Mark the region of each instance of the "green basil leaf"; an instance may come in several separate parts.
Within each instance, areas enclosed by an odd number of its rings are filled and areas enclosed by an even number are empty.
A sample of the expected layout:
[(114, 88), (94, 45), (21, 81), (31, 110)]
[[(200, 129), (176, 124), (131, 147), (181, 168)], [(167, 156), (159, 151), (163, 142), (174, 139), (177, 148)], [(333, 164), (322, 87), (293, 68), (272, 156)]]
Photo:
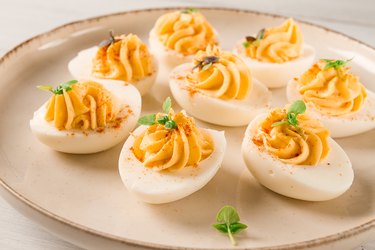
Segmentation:
[(145, 115), (139, 118), (138, 123), (142, 125), (148, 125), (148, 126), (156, 124), (155, 123), (156, 115), (154, 114), (147, 114), (149, 115)]
[(287, 116), (287, 120), (289, 125), (296, 126), (299, 124), (297, 117), (297, 114), (293, 113), (288, 113)]
[(214, 229), (215, 228), (219, 231), (226, 234), (228, 233), (228, 228), (226, 224), (213, 224)]
[(71, 80), (62, 84), (63, 88), (69, 87), (77, 83), (79, 81), (75, 80)]
[(239, 223), (240, 219), (238, 214), (235, 208), (231, 206), (227, 205), (223, 207), (222, 207), (218, 213), (216, 217), (216, 221), (219, 223), (212, 226), (217, 229), (217, 230), (226, 234), (227, 234), (233, 246), (235, 246), (236, 242), (233, 236), (235, 233), (247, 228), (246, 224)]
[(247, 48), (250, 47), (250, 42), (246, 41), (245, 41), (242, 43), (243, 47)]
[(170, 129), (176, 129), (177, 127), (177, 126), (176, 122), (172, 120), (168, 120), (165, 124), (165, 128)]
[(46, 91), (52, 92), (53, 91), (53, 87), (51, 86), (38, 85), (37, 88), (41, 90)]
[(52, 91), (54, 94), (61, 95), (63, 94), (63, 89), (61, 85), (58, 86), (54, 89)]
[(298, 100), (291, 104), (291, 105), (288, 110), (288, 113), (293, 113), (297, 115), (299, 114), (303, 114), (306, 110), (306, 106), (304, 102), (302, 100)]
[(172, 105), (171, 98), (169, 97), (167, 97), (164, 102), (163, 101), (162, 108), (164, 113), (168, 114), (170, 110)]
[(234, 223), (229, 226), (230, 231), (234, 234), (239, 232), (247, 228), (247, 225), (240, 223)]
[(216, 219), (218, 223), (224, 223), (228, 225), (239, 222), (240, 219), (238, 214), (234, 207), (227, 205), (221, 209), (217, 215)]
[(323, 60), (325, 62), (330, 63), (334, 61), (335, 60), (329, 59), (320, 59)]
[(324, 68), (324, 70), (327, 70), (331, 68), (336, 68), (336, 64), (334, 62), (330, 62), (326, 64)]
[(166, 122), (170, 120), (168, 116), (161, 116), (163, 117), (159, 117), (157, 120), (158, 123), (164, 125), (165, 125)]
[(345, 65), (351, 61), (352, 61), (353, 58), (346, 60), (341, 60), (325, 59), (320, 59), (323, 61), (327, 63), (324, 68), (324, 70), (329, 70), (327, 69), (333, 68), (337, 70), (341, 67), (345, 66)]

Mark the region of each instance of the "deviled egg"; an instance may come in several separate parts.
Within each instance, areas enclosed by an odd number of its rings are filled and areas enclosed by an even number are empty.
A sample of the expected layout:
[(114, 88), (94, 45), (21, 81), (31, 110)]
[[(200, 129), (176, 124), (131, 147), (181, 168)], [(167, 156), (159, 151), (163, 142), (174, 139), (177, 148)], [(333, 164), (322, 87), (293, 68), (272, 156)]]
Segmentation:
[(221, 132), (214, 130), (200, 128), (196, 126), (194, 119), (186, 115), (183, 111), (176, 113), (171, 108), (171, 101), (168, 97), (163, 106), (163, 113), (153, 114), (144, 116), (139, 119), (139, 123), (144, 125), (137, 128), (126, 141), (121, 152), (119, 160), (119, 170), (121, 178), (128, 191), (143, 202), (157, 204), (170, 202), (178, 200), (197, 191), (207, 184), (214, 176), (222, 163), (226, 146), (226, 141), (223, 130)]
[(191, 8), (186, 10), (176, 11), (165, 14), (158, 18), (154, 26), (150, 32), (149, 39), (150, 47), (156, 57), (161, 65), (166, 68), (167, 73), (176, 66), (191, 61), (193, 58), (195, 53), (200, 50), (204, 50), (209, 45), (217, 44), (218, 42), (217, 36), (214, 30), (203, 14), (196, 9)]
[(97, 81), (100, 79), (103, 81), (108, 80), (112, 81), (115, 80), (122, 84), (129, 83), (135, 86), (142, 95), (146, 94), (155, 82), (158, 69), (157, 61), (151, 53), (145, 43), (142, 42), (138, 36), (131, 34), (118, 36), (114, 36), (111, 31), (109, 39), (101, 42), (99, 46), (96, 46), (80, 51), (76, 57), (69, 62), (68, 67), (71, 74), (77, 79)]
[(302, 34), (297, 24), (290, 18), (279, 26), (260, 30), (256, 37), (249, 36), (239, 41), (234, 48), (234, 53), (238, 54), (251, 69), (254, 76), (269, 88), (276, 88), (285, 86), (291, 78), (296, 75), (300, 75), (304, 70), (312, 65), (315, 57), (315, 52), (314, 48), (304, 42)]
[(120, 85), (116, 83), (106, 81), (98, 83), (90, 81), (84, 82), (79, 82), (74, 80), (61, 84), (54, 89), (50, 86), (38, 86), (40, 89), (50, 91), (52, 95), (49, 100), (38, 109), (30, 121), (30, 127), (34, 135), (43, 143), (57, 151), (80, 154), (93, 153), (109, 149), (127, 138), (129, 134), (135, 127), (141, 111), (141, 97), (136, 88), (131, 85)]
[(349, 72), (350, 68), (346, 66), (350, 60), (346, 61), (341, 60), (323, 59), (317, 62), (300, 77), (290, 80), (287, 87), (287, 96), (289, 101), (300, 99), (305, 101), (312, 116), (322, 122), (331, 131), (331, 136), (335, 138), (349, 136), (361, 133), (375, 128), (375, 94), (364, 87), (357, 76)]
[(230, 52), (222, 51), (218, 46), (208, 46), (205, 51), (199, 51), (192, 62), (178, 66), (170, 74), (169, 82), (171, 91), (178, 104), (190, 114), (197, 118), (210, 123), (226, 126), (241, 126), (246, 125), (257, 115), (267, 110), (270, 105), (271, 94), (265, 86), (251, 76), (251, 72), (244, 62), (237, 56)]
[(306, 107), (303, 101), (299, 100), (295, 102), (287, 108), (275, 108), (268, 113), (259, 115), (248, 125), (242, 144), (242, 152), (245, 163), (252, 174), (261, 184), (277, 193), (293, 198), (310, 201), (321, 201), (333, 199), (339, 196), (349, 189), (352, 184), (354, 176), (351, 163), (348, 157), (341, 147), (329, 136), (329, 131), (317, 120), (304, 113)]

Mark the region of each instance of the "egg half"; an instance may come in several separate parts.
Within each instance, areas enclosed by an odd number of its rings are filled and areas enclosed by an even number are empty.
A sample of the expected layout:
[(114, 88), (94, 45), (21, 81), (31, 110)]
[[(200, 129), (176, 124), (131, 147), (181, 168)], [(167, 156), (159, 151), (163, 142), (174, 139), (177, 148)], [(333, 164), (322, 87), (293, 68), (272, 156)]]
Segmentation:
[(155, 82), (158, 72), (158, 64), (153, 55), (151, 54), (152, 61), (154, 72), (150, 75), (143, 78), (135, 82), (128, 82), (121, 80), (99, 78), (92, 76), (93, 61), (99, 48), (98, 46), (95, 46), (81, 51), (68, 63), (68, 67), (69, 71), (74, 78), (78, 79), (82, 79), (91, 80), (97, 82), (101, 81), (102, 82), (108, 81), (111, 82), (117, 82), (117, 84), (121, 84), (130, 83), (135, 86), (142, 96), (146, 94), (151, 88)]
[(192, 61), (195, 53), (199, 50), (205, 49), (206, 46), (211, 44), (216, 44), (218, 40), (216, 31), (213, 28), (202, 13), (196, 9), (187, 9), (185, 10), (170, 12), (163, 15), (158, 18), (149, 34), (149, 41), (150, 47), (156, 57), (168, 75), (171, 70), (178, 65)]
[(261, 62), (246, 56), (241, 52), (242, 43), (239, 43), (236, 47), (233, 52), (241, 57), (246, 64), (250, 68), (253, 75), (256, 78), (268, 87), (271, 88), (278, 88), (286, 86), (289, 80), (294, 76), (302, 74), (305, 70), (311, 66), (314, 60), (315, 56), (315, 50), (312, 46), (305, 44), (303, 47), (303, 51), (301, 57), (297, 59), (290, 61), (282, 63), (277, 63)]
[[(359, 111), (340, 116), (329, 116), (321, 113), (317, 110), (314, 107), (311, 103), (307, 103), (308, 110), (310, 115), (315, 118), (321, 121), (330, 131), (331, 137), (338, 138), (350, 136), (362, 133), (370, 130), (375, 128), (375, 94), (368, 90), (366, 90), (367, 96), (362, 108)], [(286, 89), (287, 93), (287, 97), (290, 102), (303, 99), (303, 97), (299, 91), (299, 84), (297, 79), (293, 79), (289, 81)]]
[(169, 79), (169, 83), (171, 91), (177, 103), (193, 116), (199, 119), (211, 123), (226, 126), (242, 126), (246, 125), (257, 115), (265, 111), (270, 107), (271, 93), (266, 87), (254, 78), (252, 80), (252, 88), (249, 95), (243, 100), (227, 100), (211, 97), (199, 91), (192, 90), (188, 85), (185, 79), (188, 73), (192, 71), (194, 64), (188, 63), (176, 67), (171, 73)]
[(326, 158), (320, 162), (315, 166), (286, 164), (265, 151), (260, 150), (258, 146), (252, 140), (260, 123), (267, 117), (263, 114), (256, 117), (249, 125), (246, 130), (242, 145), (242, 152), (243, 158), (249, 170), (256, 179), (264, 186), (277, 193), (293, 198), (309, 201), (323, 201), (333, 199), (341, 195), (351, 187), (353, 181), (354, 175), (351, 163), (348, 157), (342, 148), (332, 139), (328, 138), (330, 151)]
[(36, 136), (39, 141), (57, 151), (68, 153), (81, 154), (95, 153), (106, 150), (118, 144), (127, 138), (136, 125), (141, 111), (141, 97), (137, 89), (131, 85), (119, 85), (118, 82), (108, 80), (104, 81), (98, 80), (99, 83), (112, 94), (113, 106), (118, 112), (114, 122), (104, 128), (95, 130), (82, 130), (78, 129), (60, 130), (55, 127), (53, 123), (45, 119), (48, 101), (44, 104), (35, 112), (33, 117), (30, 121), (30, 126), (32, 133)]
[(260, 30), (255, 37), (248, 36), (238, 42), (235, 46), (234, 53), (238, 54), (251, 69), (254, 77), (270, 88), (276, 88), (286, 86), (290, 78), (300, 74), (314, 62), (315, 52), (314, 48), (304, 42), (303, 35), (299, 27), (291, 17), (280, 25), (275, 27), (271, 27)]
[(142, 201), (147, 203), (158, 204), (172, 202), (183, 198), (199, 190), (207, 184), (214, 176), (219, 169), (223, 160), (226, 147), (226, 141), (223, 130), (220, 132), (215, 130), (205, 129), (206, 132), (211, 135), (215, 146), (214, 150), (210, 156), (202, 161), (196, 166), (187, 166), (177, 171), (157, 171), (151, 168), (144, 167), (142, 163), (135, 156), (132, 150), (134, 142), (134, 137), (141, 135), (147, 128), (147, 126), (139, 126), (126, 141), (122, 149), (119, 159), (119, 172), (122, 180), (128, 191), (137, 198)]
[(149, 40), (150, 48), (158, 61), (160, 66), (159, 74), (153, 92), (154, 97), (161, 102), (168, 96), (172, 95), (171, 94), (168, 84), (168, 77), (172, 69), (178, 65), (192, 61), (196, 52), (204, 49), (209, 45), (217, 44), (218, 42), (217, 33), (201, 12), (196, 9), (189, 8), (166, 13), (160, 16), (155, 23), (149, 34)]

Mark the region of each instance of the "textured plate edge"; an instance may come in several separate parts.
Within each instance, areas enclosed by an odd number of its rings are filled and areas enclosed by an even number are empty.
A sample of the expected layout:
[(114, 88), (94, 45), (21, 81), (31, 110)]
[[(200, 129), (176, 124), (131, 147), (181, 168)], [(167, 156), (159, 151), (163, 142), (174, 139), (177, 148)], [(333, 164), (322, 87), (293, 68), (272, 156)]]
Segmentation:
[[(67, 226), (92, 235), (96, 237), (100, 237), (105, 239), (140, 247), (146, 247), (156, 249), (207, 249), (205, 248), (192, 248), (168, 246), (118, 237), (95, 230), (89, 228), (52, 213), (29, 200), (17, 192), (12, 188), (0, 177), (0, 184), (5, 191), (21, 201), (30, 208), (39, 213)], [(81, 25), (88, 24), (117, 16), (155, 11), (172, 11), (187, 8), (189, 7), (180, 7), (154, 8), (140, 9), (113, 13), (84, 19), (67, 23), (50, 30), (37, 35), (21, 43), (3, 55), (0, 59), (0, 68), (6, 65), (9, 60), (21, 53), (34, 43), (37, 43), (38, 41), (76, 25)], [(295, 250), (303, 248), (310, 248), (322, 246), (352, 237), (368, 231), (375, 227), (375, 217), (369, 221), (356, 227), (343, 231), (339, 233), (307, 241), (269, 247), (251, 248), (246, 248), (236, 247), (236, 249), (263, 250)], [(277, 18), (289, 18), (285, 16), (274, 14), (244, 9), (229, 8), (221, 7), (197, 7), (200, 9), (210, 11), (223, 11), (243, 13), (249, 13), (257, 15), (267, 16)], [(367, 44), (357, 39), (340, 32), (309, 22), (304, 21), (294, 18), (297, 22), (321, 29), (334, 34), (341, 36), (369, 49), (375, 51), (375, 47)], [(228, 248), (218, 249), (216, 250), (223, 250)]]

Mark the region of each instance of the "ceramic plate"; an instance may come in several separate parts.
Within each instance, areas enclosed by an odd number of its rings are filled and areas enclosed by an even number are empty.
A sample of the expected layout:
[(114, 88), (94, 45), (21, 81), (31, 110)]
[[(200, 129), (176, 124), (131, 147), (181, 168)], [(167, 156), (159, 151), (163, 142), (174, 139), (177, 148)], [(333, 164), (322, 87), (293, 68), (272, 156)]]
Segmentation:
[[(114, 14), (68, 24), (28, 40), (5, 55), (0, 61), (0, 115), (0, 164), (1, 192), (5, 199), (22, 213), (41, 224), (53, 233), (80, 246), (91, 249), (119, 249), (125, 246), (176, 249), (227, 249), (232, 248), (227, 237), (214, 230), (211, 226), (219, 209), (226, 204), (234, 205), (238, 210), (242, 221), (250, 226), (247, 231), (238, 235), (238, 249), (296, 249), (312, 247), (346, 249), (374, 238), (375, 212), (375, 173), (374, 168), (375, 130), (356, 136), (337, 140), (351, 158), (355, 173), (355, 180), (350, 190), (337, 199), (326, 202), (307, 202), (286, 198), (270, 191), (259, 184), (246, 169), (240, 153), (240, 144), (246, 127), (228, 128), (201, 123), (202, 126), (226, 131), (228, 146), (222, 167), (214, 178), (201, 190), (179, 201), (163, 205), (149, 205), (138, 201), (129, 194), (122, 183), (117, 168), (117, 163), (121, 145), (102, 153), (87, 155), (72, 155), (55, 152), (38, 142), (29, 129), (29, 121), (35, 110), (49, 97), (34, 87), (39, 84), (52, 84), (71, 79), (66, 64), (81, 50), (97, 44), (107, 36), (108, 30), (112, 29), (119, 33), (135, 33), (145, 41), (156, 19), (171, 9), (153, 9)], [(316, 48), (318, 57), (331, 58), (353, 58), (353, 70), (370, 90), (375, 91), (375, 49), (341, 34), (311, 24), (300, 22), (305, 41)], [(218, 31), (223, 48), (230, 49), (238, 39), (255, 32), (261, 28), (279, 24), (283, 21), (284, 17), (246, 11), (226, 9), (203, 8), (202, 12)], [(153, 95), (146, 95), (143, 100), (143, 113), (153, 112), (161, 105)], [(285, 103), (285, 88), (273, 91), (275, 105)]]

